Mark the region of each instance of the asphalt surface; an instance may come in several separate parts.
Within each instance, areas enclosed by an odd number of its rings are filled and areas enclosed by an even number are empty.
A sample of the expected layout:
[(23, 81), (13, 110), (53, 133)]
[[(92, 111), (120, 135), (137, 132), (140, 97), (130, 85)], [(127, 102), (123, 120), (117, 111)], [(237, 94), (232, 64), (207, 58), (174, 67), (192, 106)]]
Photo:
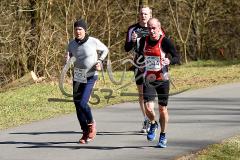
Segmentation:
[(209, 144), (218, 143), (227, 138), (240, 134), (240, 83), (235, 83), (191, 91), (189, 91), (170, 97), (168, 109), (169, 108), (170, 117), (167, 135), (168, 139), (168, 147), (164, 149), (156, 148), (158, 138), (152, 142), (147, 142), (145, 134), (139, 133), (142, 119), (140, 110), (137, 103), (127, 103), (110, 106), (103, 109), (95, 109), (93, 112), (97, 125), (98, 132), (96, 138), (93, 142), (86, 144), (78, 144), (77, 142), (81, 136), (80, 128), (75, 114), (72, 114), (48, 120), (40, 121), (14, 128), (7, 129), (0, 132), (0, 160), (154, 160), (175, 159), (180, 156), (188, 154), (204, 148)]

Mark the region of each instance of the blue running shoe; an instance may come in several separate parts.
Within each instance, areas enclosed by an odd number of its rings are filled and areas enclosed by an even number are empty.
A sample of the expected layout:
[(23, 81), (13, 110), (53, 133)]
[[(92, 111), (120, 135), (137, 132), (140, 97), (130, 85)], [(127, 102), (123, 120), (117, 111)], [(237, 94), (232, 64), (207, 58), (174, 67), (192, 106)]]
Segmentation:
[(155, 123), (150, 125), (150, 128), (147, 135), (147, 138), (149, 141), (153, 141), (154, 140), (156, 136), (156, 132), (158, 128), (158, 125), (156, 121)]
[(158, 147), (162, 148), (166, 148), (167, 146), (167, 139), (165, 135), (160, 134), (159, 140)]

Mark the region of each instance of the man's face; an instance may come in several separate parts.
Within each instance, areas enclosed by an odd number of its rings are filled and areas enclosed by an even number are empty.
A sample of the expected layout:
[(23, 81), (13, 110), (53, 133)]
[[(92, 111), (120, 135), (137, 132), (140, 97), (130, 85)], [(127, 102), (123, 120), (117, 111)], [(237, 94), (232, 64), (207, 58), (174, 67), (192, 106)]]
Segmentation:
[(140, 23), (144, 25), (145, 23), (146, 25), (148, 21), (151, 17), (151, 13), (150, 8), (146, 7), (147, 8), (141, 8), (139, 15), (139, 19)]
[(85, 36), (85, 34), (86, 34), (84, 29), (81, 27), (75, 27), (74, 29), (75, 37), (78, 39), (82, 40)]
[(158, 40), (159, 38), (161, 33), (161, 29), (160, 24), (155, 20), (153, 19), (149, 21), (148, 24), (148, 28), (149, 36), (150, 36), (152, 40)]

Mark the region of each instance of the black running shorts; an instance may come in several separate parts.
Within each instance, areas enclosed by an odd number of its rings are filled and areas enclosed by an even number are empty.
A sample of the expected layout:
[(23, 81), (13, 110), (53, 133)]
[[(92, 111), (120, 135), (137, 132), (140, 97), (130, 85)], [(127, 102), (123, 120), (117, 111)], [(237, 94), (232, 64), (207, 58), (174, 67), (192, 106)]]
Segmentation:
[(169, 92), (169, 80), (165, 81), (162, 81), (156, 80), (152, 82), (147, 81), (144, 83), (143, 88), (144, 102), (154, 101), (156, 96), (157, 98), (158, 96), (158, 104), (162, 106), (167, 106), (168, 102)]

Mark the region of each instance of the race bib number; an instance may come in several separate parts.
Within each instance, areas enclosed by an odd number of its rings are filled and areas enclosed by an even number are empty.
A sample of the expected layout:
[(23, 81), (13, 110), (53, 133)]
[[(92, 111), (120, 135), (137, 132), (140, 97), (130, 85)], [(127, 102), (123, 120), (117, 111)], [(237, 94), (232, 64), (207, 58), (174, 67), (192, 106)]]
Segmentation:
[(145, 58), (146, 70), (149, 71), (159, 71), (161, 68), (160, 61), (160, 57), (156, 56), (146, 56)]
[(86, 70), (87, 69), (84, 69), (74, 68), (74, 81), (76, 81), (82, 83), (87, 83)]

